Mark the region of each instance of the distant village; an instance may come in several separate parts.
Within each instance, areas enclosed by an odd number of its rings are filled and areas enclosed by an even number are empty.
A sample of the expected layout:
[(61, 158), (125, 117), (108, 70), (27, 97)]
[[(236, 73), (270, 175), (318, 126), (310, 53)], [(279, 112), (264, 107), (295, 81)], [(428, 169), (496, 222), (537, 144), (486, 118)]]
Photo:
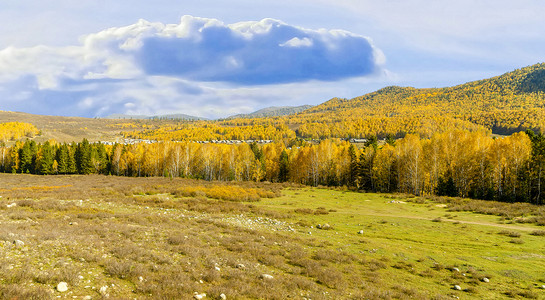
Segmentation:
[[(195, 143), (204, 144), (226, 144), (231, 145), (247, 143), (245, 144), (251, 144), (255, 143), (260, 144), (266, 144), (273, 143), (273, 140), (212, 140), (210, 141), (195, 141)], [(97, 143), (101, 143), (107, 145), (122, 144), (126, 145), (130, 145), (142, 143), (149, 144), (155, 143), (159, 142), (156, 140), (138, 139), (134, 139), (126, 138), (119, 142), (106, 141), (96, 142)], [(356, 144), (361, 143), (365, 143), (369, 140), (365, 139), (357, 139), (351, 138), (353, 139), (345, 139), (352, 143)], [(310, 140), (310, 142), (315, 143), (319, 143), (321, 140)]]

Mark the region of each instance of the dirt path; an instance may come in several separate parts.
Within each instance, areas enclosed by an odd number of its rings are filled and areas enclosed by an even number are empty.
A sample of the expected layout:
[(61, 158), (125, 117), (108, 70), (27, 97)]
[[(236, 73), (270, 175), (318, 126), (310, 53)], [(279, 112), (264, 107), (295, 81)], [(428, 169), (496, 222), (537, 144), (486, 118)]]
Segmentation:
[[(469, 221), (450, 219), (445, 219), (441, 218), (441, 222), (450, 222), (464, 224), (478, 225), (487, 226), (506, 229), (518, 230), (530, 232), (531, 231), (536, 231), (537, 229), (532, 227), (528, 227), (516, 225), (501, 224), (486, 222)], [(380, 214), (372, 213), (368, 213), (364, 215), (383, 217), (402, 218), (410, 219), (427, 220), (432, 221), (433, 219), (423, 217), (403, 215)]]

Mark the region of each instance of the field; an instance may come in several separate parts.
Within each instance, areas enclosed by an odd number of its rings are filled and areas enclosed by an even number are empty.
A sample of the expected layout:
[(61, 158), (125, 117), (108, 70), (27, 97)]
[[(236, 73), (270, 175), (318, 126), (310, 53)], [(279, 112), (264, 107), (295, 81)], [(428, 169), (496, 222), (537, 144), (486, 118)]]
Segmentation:
[[(0, 299), (41, 299), (54, 298), (77, 299), (186, 299), (206, 295), (206, 299), (331, 299), (459, 299), (545, 298), (545, 228), (541, 225), (544, 209), (528, 205), (490, 203), (478, 206), (471, 200), (357, 193), (348, 191), (266, 183), (226, 183), (164, 178), (134, 178), (107, 176), (41, 176), (0, 173)], [(69, 290), (59, 293), (56, 285), (66, 281)], [(476, 206), (490, 208), (482, 213), (471, 211)]]
[(166, 120), (161, 121), (155, 120), (127, 120), (73, 117), (50, 116), (30, 114), (21, 112), (0, 111), (0, 119), (3, 122), (22, 122), (34, 124), (41, 132), (42, 134), (32, 139), (38, 143), (43, 143), (52, 139), (58, 142), (63, 143), (80, 142), (84, 137), (92, 142), (102, 141), (115, 142), (122, 142), (123, 138), (121, 132), (129, 129), (134, 130), (142, 130), (151, 124), (174, 124), (178, 121)]

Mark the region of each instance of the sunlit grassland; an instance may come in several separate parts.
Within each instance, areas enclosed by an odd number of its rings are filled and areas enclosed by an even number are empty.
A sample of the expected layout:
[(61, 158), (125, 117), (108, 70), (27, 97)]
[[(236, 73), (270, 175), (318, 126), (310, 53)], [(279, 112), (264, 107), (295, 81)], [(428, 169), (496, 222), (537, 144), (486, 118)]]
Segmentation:
[[(219, 299), (222, 293), (229, 299), (301, 299), (305, 297), (313, 299), (450, 299), (455, 296), (465, 299), (544, 298), (545, 292), (541, 287), (545, 283), (545, 227), (532, 224), (519, 224), (513, 219), (461, 211), (450, 211), (445, 201), (398, 195), (385, 195), (264, 183), (226, 183), (164, 178), (132, 178), (108, 176), (41, 176), (1, 174), (0, 179), (0, 270), (0, 298), (40, 299), (57, 297), (75, 299), (127, 298), (190, 299), (195, 292), (207, 294), (207, 299)], [(67, 282), (70, 290), (62, 293), (54, 290), (59, 281)], [(238, 201), (235, 193), (252, 202)], [(273, 275), (273, 279), (263, 279), (263, 274)], [(17, 240), (24, 242), (22, 246), (13, 243)], [(266, 198), (256, 199), (256, 194)]]
[[(314, 214), (299, 215), (300, 223), (312, 224), (314, 228), (309, 228), (307, 234), (317, 239), (327, 240), (333, 247), (355, 255), (359, 254), (389, 260), (391, 268), (380, 269), (381, 278), (388, 285), (399, 284), (432, 294), (436, 292), (443, 295), (457, 295), (464, 298), (500, 298), (519, 293), (528, 296), (545, 297), (545, 290), (539, 290), (545, 279), (545, 239), (538, 234), (544, 227), (525, 224), (508, 224), (497, 216), (486, 215), (469, 212), (451, 212), (442, 204), (421, 198), (387, 195), (344, 192), (321, 189), (306, 189), (302, 190), (284, 190), (284, 197), (262, 200), (258, 205), (284, 212), (295, 211), (299, 208), (324, 208), (331, 213), (326, 215)], [(330, 224), (334, 230), (318, 230), (315, 224)], [(460, 285), (466, 292), (453, 292), (454, 284)], [(489, 283), (481, 282), (484, 277), (490, 279)], [(462, 272), (451, 272), (454, 267)], [(362, 229), (362, 234), (356, 234)]]

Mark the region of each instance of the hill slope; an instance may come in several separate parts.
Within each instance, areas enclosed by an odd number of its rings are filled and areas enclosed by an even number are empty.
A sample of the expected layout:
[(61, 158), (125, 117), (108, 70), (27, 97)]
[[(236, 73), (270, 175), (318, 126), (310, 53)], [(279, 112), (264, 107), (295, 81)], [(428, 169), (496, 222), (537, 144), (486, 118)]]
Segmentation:
[(246, 114), (240, 114), (229, 117), (229, 119), (240, 118), (253, 118), (274, 117), (290, 115), (302, 112), (313, 107), (312, 105), (303, 105), (301, 106), (282, 106), (278, 107), (274, 106), (261, 109), (252, 113)]
[(545, 128), (544, 116), (545, 100), (545, 64), (541, 63), (488, 79), (471, 82), (453, 87), (417, 89), (416, 88), (391, 86), (350, 100), (334, 98), (293, 117), (291, 121), (323, 123), (337, 123), (362, 119), (385, 118), (399, 122), (403, 119), (432, 119), (450, 118), (484, 127), (496, 133), (507, 133), (527, 129), (541, 130)]
[(153, 116), (143, 115), (135, 115), (117, 114), (113, 114), (105, 118), (107, 119), (112, 119), (135, 120), (182, 120), (187, 121), (202, 120), (206, 120), (206, 118), (199, 117), (183, 114), (177, 114), (157, 115)]

